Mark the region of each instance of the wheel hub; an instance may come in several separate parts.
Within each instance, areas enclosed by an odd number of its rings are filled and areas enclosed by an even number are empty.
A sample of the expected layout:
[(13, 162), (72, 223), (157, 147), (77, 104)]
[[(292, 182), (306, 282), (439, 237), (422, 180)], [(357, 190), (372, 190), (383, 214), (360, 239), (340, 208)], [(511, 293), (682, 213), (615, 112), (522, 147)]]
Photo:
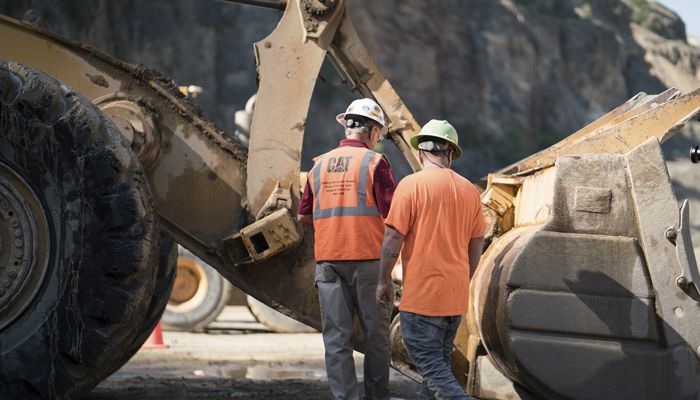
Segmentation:
[(191, 300), (197, 293), (202, 283), (203, 279), (206, 279), (203, 269), (201, 266), (189, 259), (181, 257), (178, 260), (176, 277), (172, 293), (170, 299), (171, 304), (180, 304)]
[(177, 264), (177, 272), (172, 292), (169, 300), (168, 307), (172, 310), (176, 310), (180, 312), (184, 312), (193, 310), (205, 300), (208, 289), (208, 281), (205, 270), (200, 264), (193, 260), (185, 257), (179, 257)]
[(29, 185), (6, 165), (0, 163), (0, 330), (7, 326), (20, 315), (31, 303), (40, 287), (46, 273), (48, 256), (48, 224), (43, 208)]

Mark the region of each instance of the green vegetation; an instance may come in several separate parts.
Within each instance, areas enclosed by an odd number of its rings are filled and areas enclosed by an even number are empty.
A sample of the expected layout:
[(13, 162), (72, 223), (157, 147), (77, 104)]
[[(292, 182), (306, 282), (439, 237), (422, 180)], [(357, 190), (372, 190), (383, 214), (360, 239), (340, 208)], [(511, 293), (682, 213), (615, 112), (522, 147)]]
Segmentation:
[(651, 10), (648, 0), (627, 0), (631, 10), (630, 20), (648, 29), (652, 30), (650, 25), (652, 21), (650, 21), (649, 15)]
[(604, 26), (605, 24), (601, 19), (596, 16), (593, 7), (590, 3), (586, 2), (581, 6), (577, 8), (577, 13), (581, 19), (588, 21), (592, 24), (598, 26)]
[(647, 0), (626, 0), (631, 10), (630, 21), (636, 23), (645, 28), (663, 37), (670, 39), (685, 39), (683, 29), (663, 15), (658, 10), (658, 5), (652, 3)]
[(631, 9), (624, 2), (620, 2), (611, 8), (612, 14), (616, 17), (618, 21), (630, 22), (631, 18)]
[(580, 16), (584, 19), (591, 20), (593, 19), (593, 11), (592, 7), (590, 3), (585, 3), (579, 8), (580, 12)]

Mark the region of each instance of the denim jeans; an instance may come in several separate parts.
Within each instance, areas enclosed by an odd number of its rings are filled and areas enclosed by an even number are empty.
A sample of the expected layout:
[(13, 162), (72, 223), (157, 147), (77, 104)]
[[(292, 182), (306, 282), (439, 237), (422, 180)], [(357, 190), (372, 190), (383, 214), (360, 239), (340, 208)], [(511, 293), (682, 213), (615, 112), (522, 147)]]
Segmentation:
[(440, 400), (457, 399), (470, 399), (459, 384), (452, 372), (450, 365), (454, 339), (462, 316), (433, 317), (400, 311), (400, 327), (404, 342), (409, 355), (423, 378), (423, 383), (420, 390), (419, 399), (436, 399)]

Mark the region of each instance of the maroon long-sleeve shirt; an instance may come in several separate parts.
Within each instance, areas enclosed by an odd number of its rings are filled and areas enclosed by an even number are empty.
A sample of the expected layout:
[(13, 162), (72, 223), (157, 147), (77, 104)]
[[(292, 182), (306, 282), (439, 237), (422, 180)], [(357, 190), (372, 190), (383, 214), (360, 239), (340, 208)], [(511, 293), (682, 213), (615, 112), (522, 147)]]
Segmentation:
[[(373, 192), (380, 212), (384, 219), (387, 217), (396, 185), (395, 179), (388, 163), (383, 157), (374, 172), (373, 181)], [(307, 181), (299, 206), (298, 211), (298, 215), (312, 215), (314, 201), (312, 192), (309, 181)], [(369, 148), (362, 141), (354, 139), (345, 139), (340, 141), (339, 147), (348, 146)]]

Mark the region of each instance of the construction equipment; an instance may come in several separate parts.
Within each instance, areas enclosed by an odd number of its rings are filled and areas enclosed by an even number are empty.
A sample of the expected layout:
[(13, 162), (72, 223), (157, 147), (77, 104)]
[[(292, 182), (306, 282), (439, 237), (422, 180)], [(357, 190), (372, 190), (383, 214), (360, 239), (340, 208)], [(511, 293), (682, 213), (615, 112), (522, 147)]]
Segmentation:
[(254, 318), (272, 332), (281, 333), (301, 333), (316, 332), (316, 330), (281, 313), (239, 290), (228, 281), (212, 267), (196, 256), (179, 245), (176, 266), (176, 271), (172, 290), (164, 312), (161, 318), (163, 329), (170, 331), (197, 332), (205, 332), (210, 325), (223, 312), (225, 305), (246, 306)]
[(191, 253), (180, 246), (178, 249), (177, 268), (175, 279), (168, 303), (162, 317), (163, 326), (165, 330), (192, 332), (203, 332), (208, 325), (218, 317), (231, 298), (235, 288), (213, 268)]
[[(298, 200), (300, 154), (309, 101), (322, 62), (328, 55), (354, 90), (376, 100), (387, 113), (389, 136), (414, 170), (420, 168), (408, 141), (420, 127), (365, 50), (347, 14), (344, 0), (288, 0), (277, 28), (254, 46), (260, 80), (248, 150), (198, 115), (169, 80), (144, 67), (126, 64), (90, 48), (4, 16), (0, 21), (0, 85), (0, 398), (79, 398), (128, 360), (148, 335), (165, 306), (172, 281), (172, 242), (158, 256), (158, 227), (247, 293), (307, 325), (319, 328), (320, 319), (313, 279), (313, 236), (295, 223), (292, 211)], [(488, 247), (471, 284), (471, 310), (458, 332), (452, 369), (469, 394), (485, 399), (700, 398), (699, 273), (690, 242), (688, 206), (678, 207), (659, 147), (700, 111), (700, 91), (684, 95), (672, 89), (657, 96), (641, 94), (561, 142), (488, 177), (482, 198), (489, 221)], [(419, 380), (405, 354), (396, 320), (392, 327), (393, 366)]]
[[(236, 288), (212, 267), (196, 256), (182, 247), (178, 245), (175, 279), (169, 300), (161, 319), (166, 330), (192, 332), (203, 332), (221, 313), (226, 305), (245, 305), (256, 319), (272, 331), (279, 333), (294, 333), (315, 332), (316, 330), (293, 319), (277, 311)], [(244, 110), (235, 111), (236, 131), (233, 136), (247, 147), (255, 100), (255, 94), (247, 102)], [(190, 85), (177, 88), (188, 98), (193, 98), (202, 93), (204, 89), (198, 86)], [(306, 176), (302, 173), (304, 181), (299, 187), (304, 187)]]

